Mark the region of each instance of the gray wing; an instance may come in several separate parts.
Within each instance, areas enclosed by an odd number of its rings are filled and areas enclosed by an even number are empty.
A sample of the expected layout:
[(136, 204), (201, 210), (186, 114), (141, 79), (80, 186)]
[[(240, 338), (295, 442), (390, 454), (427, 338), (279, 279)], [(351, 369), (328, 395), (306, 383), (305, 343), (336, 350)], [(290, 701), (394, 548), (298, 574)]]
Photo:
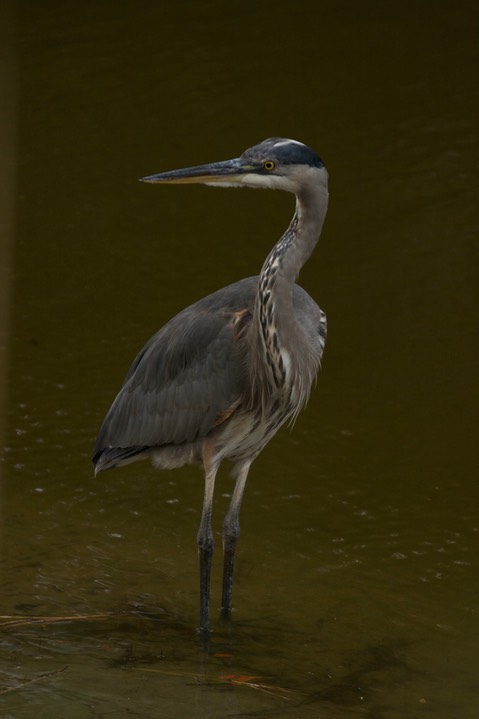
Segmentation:
[(327, 320), (326, 315), (323, 311), (304, 289), (295, 284), (293, 294), (293, 303), (295, 318), (302, 329), (306, 340), (306, 345), (311, 353), (315, 358), (318, 366), (319, 365), (325, 348), (327, 333)]
[(245, 367), (240, 355), (240, 343), (235, 341), (233, 318), (237, 312), (245, 310), (246, 323), (252, 315), (258, 278), (252, 277), (233, 284), (203, 299), (179, 313), (151, 338), (132, 363), (124, 382), (101, 427), (93, 453), (93, 460), (97, 470), (139, 453), (150, 447), (191, 442), (208, 434), (219, 416), (238, 401), (244, 388)]

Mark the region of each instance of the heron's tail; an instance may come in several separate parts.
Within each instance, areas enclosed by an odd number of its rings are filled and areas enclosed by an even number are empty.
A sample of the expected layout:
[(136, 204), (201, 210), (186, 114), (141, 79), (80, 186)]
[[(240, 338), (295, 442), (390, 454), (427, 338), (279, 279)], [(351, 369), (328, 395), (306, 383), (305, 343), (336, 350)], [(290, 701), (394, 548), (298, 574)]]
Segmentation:
[(92, 459), (96, 476), (99, 472), (136, 461), (147, 457), (150, 449), (148, 446), (135, 446), (126, 448), (116, 447), (108, 447), (100, 449), (94, 452)]

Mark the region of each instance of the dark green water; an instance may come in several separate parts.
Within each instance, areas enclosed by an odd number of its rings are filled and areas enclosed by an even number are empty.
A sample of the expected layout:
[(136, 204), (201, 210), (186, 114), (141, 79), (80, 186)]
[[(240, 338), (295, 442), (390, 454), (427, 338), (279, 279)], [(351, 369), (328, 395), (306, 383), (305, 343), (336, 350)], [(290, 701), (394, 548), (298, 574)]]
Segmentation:
[[(16, 136), (14, 164), (3, 167), (14, 202), (4, 436), (2, 526), (2, 616), (74, 617), (60, 623), (3, 625), (0, 640), (0, 716), (19, 718), (82, 717), (285, 717), (333, 719), (476, 718), (477, 713), (479, 491), (477, 482), (478, 362), (477, 51), (478, 11), (474, 2), (313, 2), (43, 3), (22, 0), (4, 22), (4, 76), (10, 81), (1, 137)], [(196, 538), (203, 487), (197, 467), (161, 473), (142, 463), (93, 478), (89, 457), (98, 427), (136, 351), (173, 313), (221, 286), (259, 271), (264, 258), (289, 221), (294, 201), (282, 193), (140, 185), (136, 178), (163, 170), (236, 156), (245, 148), (273, 134), (297, 138), (315, 147), (330, 171), (331, 204), (322, 239), (299, 280), (329, 314), (328, 344), (316, 392), (291, 433), (284, 428), (253, 465), (244, 499), (232, 629), (214, 617), (210, 652), (201, 652), (196, 632), (198, 605)], [(224, 469), (218, 481), (214, 523), (219, 534), (231, 484)], [(215, 558), (212, 604), (220, 605), (220, 554)], [(229, 676), (255, 677), (232, 685)]]

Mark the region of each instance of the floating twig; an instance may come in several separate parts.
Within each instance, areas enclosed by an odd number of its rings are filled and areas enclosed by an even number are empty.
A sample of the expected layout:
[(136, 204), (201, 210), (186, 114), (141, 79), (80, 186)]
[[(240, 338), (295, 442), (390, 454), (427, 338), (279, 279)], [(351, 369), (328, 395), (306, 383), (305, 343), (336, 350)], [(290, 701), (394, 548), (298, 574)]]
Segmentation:
[(100, 614), (84, 615), (50, 616), (34, 616), (0, 615), (0, 629), (8, 629), (12, 627), (16, 627), (25, 625), (40, 624), (52, 624), (61, 622), (84, 621), (91, 621), (101, 619), (109, 618), (116, 615), (113, 613), (98, 613)]
[(61, 669), (45, 673), (31, 679), (23, 681), (15, 686), (6, 689), (0, 690), (0, 695), (4, 695), (10, 693), (20, 690), (27, 686), (38, 683), (45, 680), (56, 676), (60, 674), (68, 669), (68, 664)]

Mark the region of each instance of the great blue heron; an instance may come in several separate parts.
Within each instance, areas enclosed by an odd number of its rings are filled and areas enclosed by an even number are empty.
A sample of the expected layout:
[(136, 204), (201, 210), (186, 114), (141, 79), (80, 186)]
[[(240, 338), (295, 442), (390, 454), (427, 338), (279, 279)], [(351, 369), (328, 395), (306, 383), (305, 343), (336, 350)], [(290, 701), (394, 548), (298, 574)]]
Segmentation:
[(285, 420), (295, 418), (305, 404), (318, 370), (326, 338), (326, 317), (312, 298), (294, 281), (313, 251), (322, 228), (328, 205), (328, 175), (322, 160), (309, 147), (293, 139), (271, 138), (247, 150), (236, 159), (162, 173), (143, 178), (148, 183), (199, 183), (218, 186), (281, 189), (296, 194), (296, 210), (287, 230), (267, 256), (259, 276), (246, 278), (215, 292), (180, 312), (152, 337), (136, 357), (102, 425), (93, 453), (95, 473), (149, 456), (157, 467), (167, 469), (202, 461), (205, 474), (205, 492), (197, 540), (200, 566), (200, 629), (209, 631), (209, 605), (210, 575), (214, 544), (211, 521), (215, 476), (223, 458), (232, 461), (235, 486), (223, 525), (224, 562), (222, 598), (222, 614), (230, 615), (235, 551), (239, 533), (239, 511), (250, 465)]

